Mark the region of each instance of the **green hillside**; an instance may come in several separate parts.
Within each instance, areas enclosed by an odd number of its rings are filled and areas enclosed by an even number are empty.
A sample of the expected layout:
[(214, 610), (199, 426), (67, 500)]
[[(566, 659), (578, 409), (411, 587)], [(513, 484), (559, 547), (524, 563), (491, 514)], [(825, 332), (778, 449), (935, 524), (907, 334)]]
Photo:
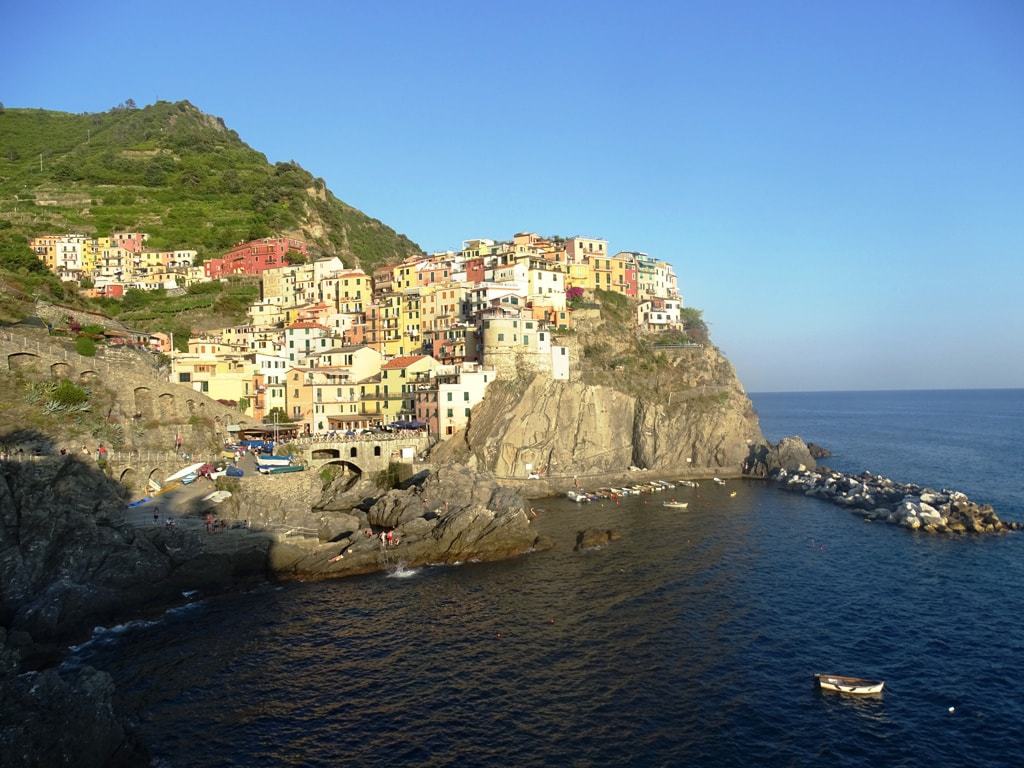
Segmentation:
[(245, 144), (221, 119), (203, 113), (188, 102), (159, 102), (141, 109), (119, 107), (105, 113), (77, 114), (31, 109), (0, 110), (0, 229), (7, 238), (66, 231), (105, 236), (114, 230), (145, 231), (151, 234), (150, 248), (196, 248), (202, 258), (211, 258), (238, 241), (281, 233), (297, 235), (318, 246), (325, 253), (368, 269), (421, 250), (411, 240), (336, 198), (320, 180), (293, 162), (270, 164), (264, 155)]

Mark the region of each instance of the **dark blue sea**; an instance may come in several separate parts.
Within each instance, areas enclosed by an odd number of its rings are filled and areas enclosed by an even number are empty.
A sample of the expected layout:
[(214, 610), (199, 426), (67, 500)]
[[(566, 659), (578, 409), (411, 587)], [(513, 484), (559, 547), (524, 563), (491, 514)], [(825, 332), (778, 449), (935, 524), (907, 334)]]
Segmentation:
[[(132, 713), (159, 766), (171, 766), (951, 766), (1024, 766), (1024, 534), (949, 539), (869, 522), (834, 506), (748, 481), (732, 481), (723, 489), (710, 484), (631, 501), (578, 506), (562, 500), (545, 503), (538, 522), (558, 548), (503, 563), (421, 568), (402, 578), (379, 575), (322, 583), (263, 587), (248, 593), (199, 600), (154, 622), (140, 622), (103, 633), (72, 655), (71, 663), (90, 663), (115, 675), (120, 709)], [(833, 466), (882, 472), (901, 480), (958, 487), (1012, 519), (1023, 519), (1024, 391), (766, 394), (753, 397), (769, 437), (799, 433), (834, 450)], [(818, 692), (811, 681), (815, 671), (878, 677), (887, 681), (883, 696), (859, 700)], [(619, 528), (623, 539), (600, 551), (573, 553), (574, 534), (587, 525)], [(670, 496), (691, 501), (685, 512), (660, 506)]]

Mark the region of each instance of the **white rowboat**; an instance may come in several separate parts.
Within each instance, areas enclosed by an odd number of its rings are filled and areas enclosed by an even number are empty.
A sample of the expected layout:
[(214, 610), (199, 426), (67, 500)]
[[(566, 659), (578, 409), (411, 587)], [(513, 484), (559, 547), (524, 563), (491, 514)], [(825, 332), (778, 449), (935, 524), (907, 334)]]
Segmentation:
[(884, 686), (884, 681), (871, 680), (855, 677), (821, 674), (816, 674), (815, 677), (821, 689), (841, 693), (859, 695), (881, 694)]

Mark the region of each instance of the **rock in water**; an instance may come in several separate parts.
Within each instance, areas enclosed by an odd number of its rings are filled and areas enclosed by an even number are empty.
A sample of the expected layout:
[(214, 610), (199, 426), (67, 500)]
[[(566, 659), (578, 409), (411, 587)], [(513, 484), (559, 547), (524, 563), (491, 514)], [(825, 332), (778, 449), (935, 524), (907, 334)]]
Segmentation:
[(620, 532), (614, 529), (600, 529), (590, 528), (578, 531), (575, 544), (574, 551), (599, 548), (608, 544), (621, 538)]
[(785, 437), (774, 445), (767, 442), (755, 443), (750, 446), (749, 453), (743, 467), (745, 474), (755, 477), (766, 478), (780, 470), (793, 471), (803, 471), (816, 468), (817, 464), (808, 447), (799, 436)]

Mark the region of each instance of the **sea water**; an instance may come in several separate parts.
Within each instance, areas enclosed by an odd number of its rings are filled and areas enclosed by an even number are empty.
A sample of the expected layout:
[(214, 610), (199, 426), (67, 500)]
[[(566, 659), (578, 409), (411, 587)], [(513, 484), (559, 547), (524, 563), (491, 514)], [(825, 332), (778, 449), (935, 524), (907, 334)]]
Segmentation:
[[(115, 643), (96, 643), (79, 650), (80, 661), (111, 671), (118, 686), (117, 705), (137, 718), (137, 727), (162, 766), (383, 765), (1024, 766), (1024, 701), (1018, 680), (1023, 650), (1024, 535), (943, 538), (870, 522), (828, 503), (784, 493), (752, 480), (580, 506), (560, 499), (542, 503), (537, 525), (556, 541), (556, 549), (500, 563), (418, 569), (416, 578), (394, 579), (381, 575), (259, 589), (206, 601), (188, 615), (122, 632)], [(754, 396), (767, 435), (799, 433), (831, 448), (838, 469), (868, 468), (900, 479), (961, 488), (1011, 519), (1022, 519), (1019, 475), (1024, 392), (986, 393), (887, 393)], [(885, 694), (861, 700), (816, 691), (811, 679), (817, 671), (883, 678)], [(618, 528), (623, 539), (599, 551), (573, 552), (576, 530), (593, 526)], [(662, 500), (689, 501), (687, 510), (663, 508)]]

